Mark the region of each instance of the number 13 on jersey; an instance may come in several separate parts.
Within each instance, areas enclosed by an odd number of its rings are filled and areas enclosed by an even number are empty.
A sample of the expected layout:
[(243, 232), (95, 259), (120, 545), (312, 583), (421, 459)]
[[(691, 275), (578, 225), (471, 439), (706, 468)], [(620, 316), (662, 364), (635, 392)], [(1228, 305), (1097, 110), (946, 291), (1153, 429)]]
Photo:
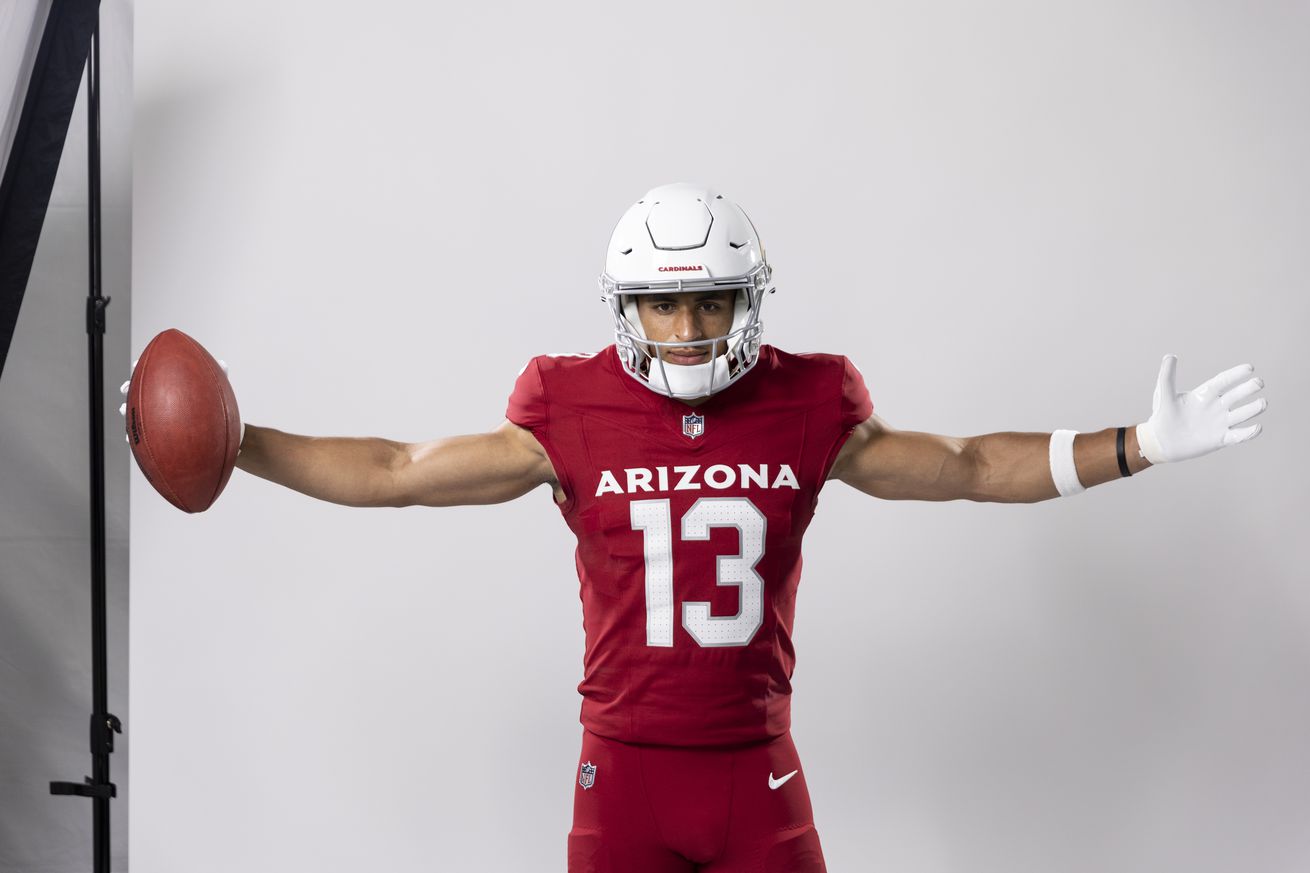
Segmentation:
[[(682, 626), (703, 647), (746, 646), (762, 625), (764, 579), (754, 570), (764, 553), (766, 522), (764, 514), (747, 498), (699, 498), (680, 520), (680, 538), (684, 541), (708, 541), (712, 528), (735, 528), (739, 534), (740, 554), (716, 557), (716, 585), (739, 587), (739, 605), (737, 614), (730, 616), (711, 616), (709, 601), (689, 601), (682, 604)], [(633, 501), (630, 506), (631, 528), (644, 534), (646, 629), (648, 646), (672, 647), (674, 631), (673, 529), (669, 499)]]

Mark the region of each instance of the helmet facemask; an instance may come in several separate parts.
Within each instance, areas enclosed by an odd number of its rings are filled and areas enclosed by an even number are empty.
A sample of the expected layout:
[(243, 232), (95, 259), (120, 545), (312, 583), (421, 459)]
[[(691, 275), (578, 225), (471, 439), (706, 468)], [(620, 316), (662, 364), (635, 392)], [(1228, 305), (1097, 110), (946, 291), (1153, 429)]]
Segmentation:
[[(767, 263), (760, 263), (749, 275), (730, 279), (674, 280), (652, 283), (618, 283), (602, 275), (600, 282), (605, 300), (609, 303), (615, 326), (616, 345), (625, 370), (652, 390), (675, 399), (694, 399), (709, 396), (731, 385), (752, 368), (757, 361), (763, 326), (760, 316), (762, 300), (769, 287), (770, 270)], [(713, 291), (734, 290), (733, 319), (728, 333), (721, 336), (692, 341), (655, 341), (647, 337), (639, 316), (637, 296), (644, 295)], [(665, 360), (663, 352), (669, 349), (709, 348), (710, 361), (693, 365), (671, 364)]]

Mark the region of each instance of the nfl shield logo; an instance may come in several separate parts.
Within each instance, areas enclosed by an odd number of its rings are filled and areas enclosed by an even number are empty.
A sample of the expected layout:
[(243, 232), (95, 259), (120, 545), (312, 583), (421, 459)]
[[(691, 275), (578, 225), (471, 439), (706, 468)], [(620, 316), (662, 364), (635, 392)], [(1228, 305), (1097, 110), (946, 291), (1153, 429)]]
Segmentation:
[(579, 784), (584, 790), (590, 788), (594, 785), (596, 773), (596, 766), (590, 762), (581, 764), (580, 771)]
[(682, 429), (684, 435), (694, 439), (703, 435), (705, 427), (705, 419), (703, 415), (689, 414), (682, 417)]

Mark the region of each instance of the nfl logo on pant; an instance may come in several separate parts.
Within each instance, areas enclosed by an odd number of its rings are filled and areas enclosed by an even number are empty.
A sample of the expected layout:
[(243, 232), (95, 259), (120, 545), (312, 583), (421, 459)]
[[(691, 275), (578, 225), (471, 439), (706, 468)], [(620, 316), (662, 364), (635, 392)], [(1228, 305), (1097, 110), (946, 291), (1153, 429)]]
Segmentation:
[(682, 416), (682, 430), (684, 435), (693, 439), (703, 435), (705, 427), (705, 419), (703, 415), (691, 414)]
[(594, 785), (596, 773), (596, 766), (590, 762), (582, 763), (580, 769), (579, 784), (584, 790), (590, 788)]

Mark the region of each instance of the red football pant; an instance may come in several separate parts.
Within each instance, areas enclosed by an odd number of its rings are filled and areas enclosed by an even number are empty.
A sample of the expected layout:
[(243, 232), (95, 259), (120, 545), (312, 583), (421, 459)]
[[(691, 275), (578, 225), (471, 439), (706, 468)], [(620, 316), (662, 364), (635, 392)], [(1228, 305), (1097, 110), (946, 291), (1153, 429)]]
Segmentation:
[(626, 744), (584, 731), (579, 765), (576, 771), (573, 826), (568, 837), (568, 873), (822, 873), (826, 871), (803, 771), (789, 733), (758, 744), (728, 748), (685, 748)]

